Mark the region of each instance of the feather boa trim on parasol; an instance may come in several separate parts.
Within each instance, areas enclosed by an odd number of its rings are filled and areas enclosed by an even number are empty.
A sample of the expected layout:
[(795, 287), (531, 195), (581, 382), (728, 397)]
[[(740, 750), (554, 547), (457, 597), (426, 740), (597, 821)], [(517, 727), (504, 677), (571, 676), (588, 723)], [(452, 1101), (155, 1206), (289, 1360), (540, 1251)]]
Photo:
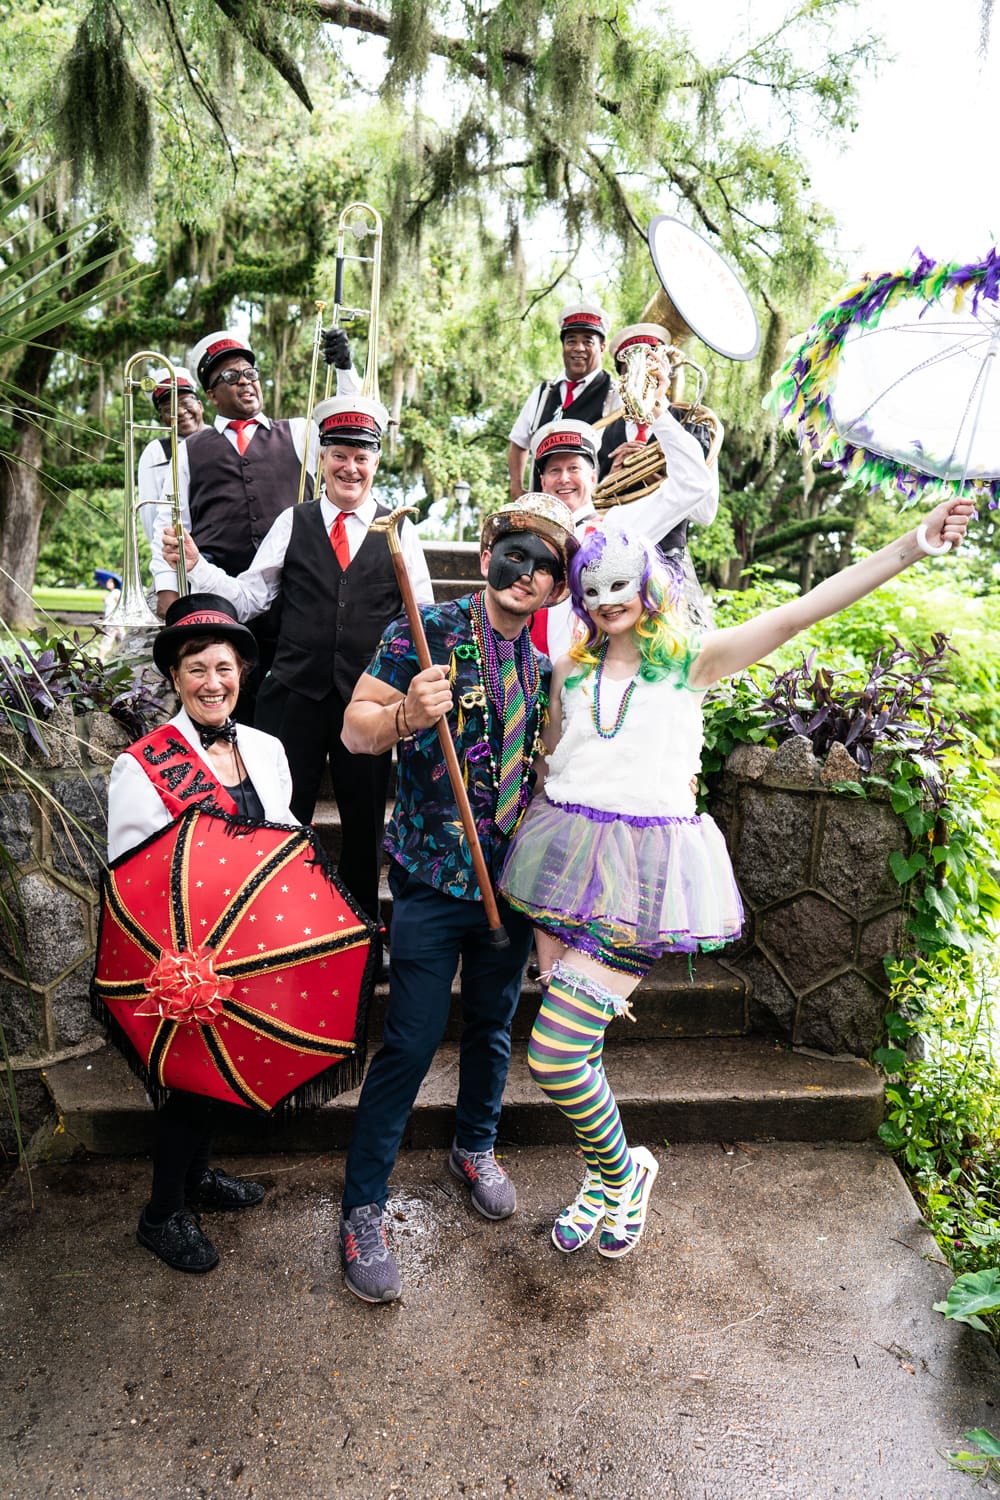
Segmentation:
[(849, 484), (869, 490), (906, 506), (929, 500), (937, 501), (964, 494), (994, 510), (1000, 502), (1000, 478), (971, 478), (966, 482), (929, 473), (845, 439), (836, 429), (831, 403), (845, 340), (854, 330), (875, 330), (884, 314), (906, 298), (924, 302), (918, 316), (940, 303), (945, 295), (956, 313), (966, 306), (975, 318), (983, 301), (997, 304), (1000, 291), (1000, 250), (994, 247), (983, 261), (964, 264), (932, 261), (918, 249), (914, 266), (898, 272), (868, 274), (844, 288), (838, 300), (824, 309), (801, 342), (789, 344), (795, 350), (776, 374), (764, 406), (787, 427), (796, 431), (800, 451), (812, 454), (827, 467), (837, 468)]

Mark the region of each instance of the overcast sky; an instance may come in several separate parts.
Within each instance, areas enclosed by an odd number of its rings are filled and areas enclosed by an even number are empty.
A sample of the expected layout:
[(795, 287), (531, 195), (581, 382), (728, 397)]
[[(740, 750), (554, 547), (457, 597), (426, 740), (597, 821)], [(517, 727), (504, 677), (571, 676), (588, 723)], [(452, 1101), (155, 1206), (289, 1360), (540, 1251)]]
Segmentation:
[[(850, 273), (866, 269), (896, 269), (906, 265), (916, 245), (937, 260), (982, 258), (1000, 231), (1000, 195), (995, 161), (1000, 81), (1000, 3), (996, 7), (991, 43), (985, 61), (979, 54), (981, 0), (864, 0), (855, 13), (856, 21), (881, 34), (894, 60), (882, 64), (876, 76), (863, 80), (859, 126), (840, 151), (832, 151), (818, 138), (808, 145), (815, 195), (835, 210), (841, 226), (836, 245)], [(765, 0), (703, 0), (683, 18), (699, 51), (713, 52), (713, 37), (730, 37), (749, 23), (754, 34), (789, 6)]]

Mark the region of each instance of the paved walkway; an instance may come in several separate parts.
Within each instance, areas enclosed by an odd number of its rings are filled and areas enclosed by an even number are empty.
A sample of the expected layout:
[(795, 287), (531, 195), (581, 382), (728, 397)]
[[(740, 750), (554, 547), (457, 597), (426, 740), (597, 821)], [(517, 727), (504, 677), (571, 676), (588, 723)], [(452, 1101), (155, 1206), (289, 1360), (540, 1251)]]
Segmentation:
[(998, 1493), (948, 1469), (941, 1455), (974, 1426), (1000, 1431), (1000, 1362), (983, 1336), (945, 1321), (930, 1308), (950, 1284), (892, 1162), (872, 1147), (779, 1145), (663, 1148), (651, 1225), (637, 1254), (615, 1265), (588, 1251), (562, 1258), (547, 1240), (553, 1212), (575, 1192), (579, 1165), (567, 1148), (513, 1150), (506, 1159), (519, 1187), (520, 1213), (500, 1226), (476, 1218), (438, 1153), (407, 1153), (397, 1171), (394, 1232), (406, 1286), (402, 1304), (368, 1309), (342, 1288), (334, 1246), (342, 1158), (267, 1157), (256, 1164), (272, 1190), (260, 1211), (209, 1221), (224, 1260), (208, 1278), (184, 1278), (160, 1266), (132, 1237), (148, 1174), (144, 1162), (116, 1160), (34, 1169), (34, 1210), (19, 1178), (0, 1197), (0, 1497), (167, 1500), (237, 1495), (248, 1500), (428, 1500), (464, 1496), (468, 1500), (738, 1500), (755, 1496), (928, 1500)]

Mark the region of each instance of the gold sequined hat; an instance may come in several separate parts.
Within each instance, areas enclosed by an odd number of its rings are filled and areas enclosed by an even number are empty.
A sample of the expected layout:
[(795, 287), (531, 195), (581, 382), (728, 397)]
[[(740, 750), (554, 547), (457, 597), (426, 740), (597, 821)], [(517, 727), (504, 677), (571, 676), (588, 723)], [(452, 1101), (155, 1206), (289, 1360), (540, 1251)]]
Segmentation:
[(578, 549), (579, 543), (575, 535), (572, 513), (564, 503), (552, 496), (535, 492), (528, 492), (491, 513), (484, 521), (481, 536), (481, 551), (489, 551), (500, 537), (516, 531), (530, 531), (542, 537), (556, 548), (566, 574), (571, 559)]

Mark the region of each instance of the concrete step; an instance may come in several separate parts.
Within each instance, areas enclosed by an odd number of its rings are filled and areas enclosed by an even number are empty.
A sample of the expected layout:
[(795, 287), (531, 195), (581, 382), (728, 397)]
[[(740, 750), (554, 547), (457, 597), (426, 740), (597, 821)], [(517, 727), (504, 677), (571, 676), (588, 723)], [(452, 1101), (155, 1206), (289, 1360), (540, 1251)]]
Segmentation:
[[(683, 1037), (740, 1036), (747, 1032), (746, 993), (742, 980), (716, 960), (699, 958), (692, 981), (684, 958), (660, 960), (637, 991), (634, 1004), (636, 1023), (624, 1021), (613, 1026), (606, 1041), (609, 1050), (638, 1041), (676, 1040)], [(515, 1042), (526, 1043), (540, 1004), (541, 992), (538, 982), (525, 981), (512, 1029)], [(370, 1051), (377, 1045), (381, 1037), (388, 986), (377, 986), (369, 1011)], [(458, 1042), (462, 1028), (459, 972), (452, 989), (453, 1004), (445, 1041)]]
[[(608, 1069), (630, 1140), (647, 1143), (750, 1140), (861, 1141), (873, 1136), (883, 1116), (882, 1080), (866, 1062), (789, 1051), (757, 1038), (636, 1042), (618, 1047), (608, 1057)], [(108, 1049), (53, 1066), (44, 1075), (59, 1119), (52, 1141), (65, 1151), (117, 1156), (149, 1150), (154, 1113), (142, 1088), (117, 1052)], [(352, 1091), (318, 1109), (268, 1119), (246, 1113), (237, 1131), (217, 1142), (222, 1151), (325, 1151), (344, 1148), (350, 1137), (358, 1091)], [(515, 1046), (499, 1137), (504, 1144), (540, 1145), (573, 1140), (570, 1126), (530, 1080), (523, 1046)], [(417, 1099), (403, 1145), (410, 1148), (446, 1148), (453, 1131), (459, 1060), (456, 1046), (442, 1046)]]
[(484, 586), (484, 582), (480, 576), (474, 579), (432, 579), (432, 587), (435, 602), (441, 603), (453, 600), (471, 592), (481, 590)]

